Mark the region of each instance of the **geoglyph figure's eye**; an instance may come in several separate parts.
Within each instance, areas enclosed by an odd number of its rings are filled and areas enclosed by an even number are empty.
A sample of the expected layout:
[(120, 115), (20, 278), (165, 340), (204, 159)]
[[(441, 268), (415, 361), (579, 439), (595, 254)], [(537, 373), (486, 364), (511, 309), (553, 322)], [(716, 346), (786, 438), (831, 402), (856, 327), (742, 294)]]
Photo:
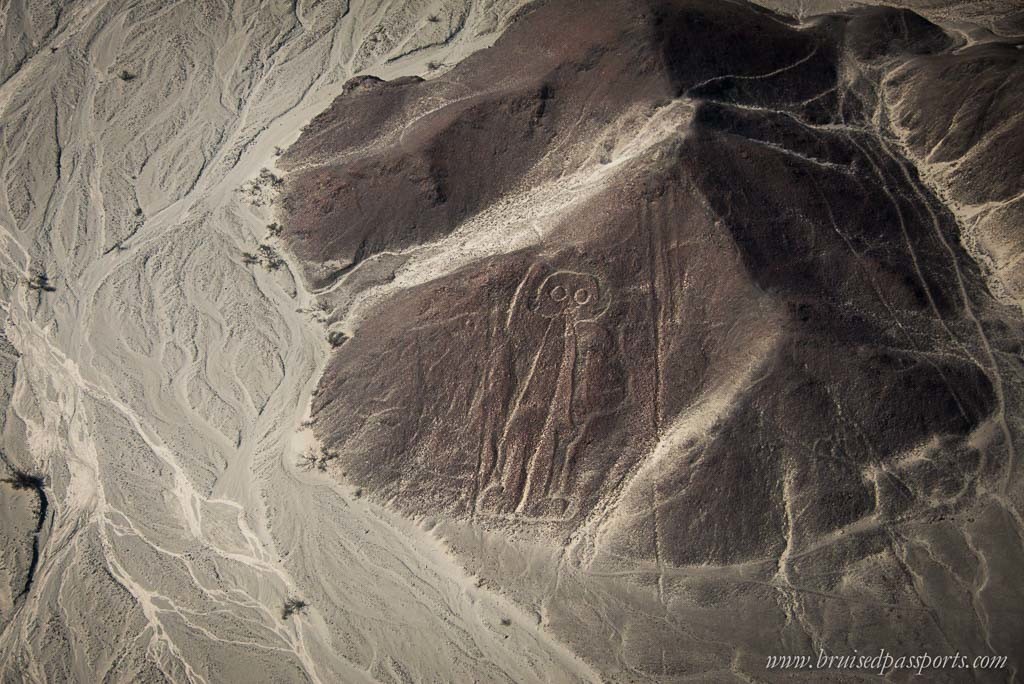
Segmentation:
[(574, 322), (595, 320), (602, 315), (604, 310), (601, 306), (604, 297), (601, 282), (596, 276), (570, 271), (555, 271), (546, 277), (537, 287), (534, 298), (530, 300), (530, 311), (547, 318), (563, 318), (568, 322)]

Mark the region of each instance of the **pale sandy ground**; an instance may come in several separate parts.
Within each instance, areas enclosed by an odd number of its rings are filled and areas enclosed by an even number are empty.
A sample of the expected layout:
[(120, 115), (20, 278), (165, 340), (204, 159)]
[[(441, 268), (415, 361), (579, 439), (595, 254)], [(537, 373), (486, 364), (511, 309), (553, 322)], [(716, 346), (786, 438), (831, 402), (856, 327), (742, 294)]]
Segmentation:
[[(0, 678), (4, 681), (519, 681), (593, 681), (593, 673), (525, 614), (467, 577), (428, 532), (373, 506), (324, 474), (300, 472), (294, 463), (309, 443), (301, 424), (328, 351), (322, 324), (311, 315), (312, 299), (287, 267), (274, 273), (241, 264), (241, 254), (263, 242), (272, 209), (240, 191), (356, 73), (426, 74), (429, 60), (449, 64), (490, 42), (518, 0), (427, 2), (88, 1), (64, 3), (59, 13), (42, 0), (0, 2), (6, 38), (0, 72), (0, 299), (5, 333), (18, 352), (1, 445), (12, 464), (46, 475), (49, 509), (31, 592), (19, 598), (8, 580), (26, 569), (10, 539), (24, 539), (35, 506), (32, 495), (3, 490), (4, 585), (0, 587)], [(41, 294), (27, 288), (27, 278), (44, 268), (57, 290)], [(281, 607), (289, 596), (309, 602), (307, 610), (284, 620)]]

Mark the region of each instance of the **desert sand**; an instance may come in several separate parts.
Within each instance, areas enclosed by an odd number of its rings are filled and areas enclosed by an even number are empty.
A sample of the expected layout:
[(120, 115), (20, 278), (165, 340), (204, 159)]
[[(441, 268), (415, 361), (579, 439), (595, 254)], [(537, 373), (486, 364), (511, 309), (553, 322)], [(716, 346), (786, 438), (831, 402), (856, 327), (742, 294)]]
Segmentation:
[[(354, 2), (50, 3), (4, 2), (6, 32), (0, 90), (3, 145), (0, 195), (0, 295), (7, 338), (0, 353), (5, 381), (3, 452), (10, 467), (44, 476), (49, 507), (38, 537), (39, 563), (30, 560), (38, 505), (35, 493), (1, 484), (3, 557), (0, 609), (0, 670), (3, 681), (408, 681), (482, 678), (491, 681), (572, 681), (593, 679), (590, 670), (508, 601), (477, 585), (426, 531), (370, 503), (321, 473), (300, 472), (294, 465), (310, 439), (302, 423), (329, 348), (312, 299), (288, 263), (274, 272), (246, 267), (241, 255), (265, 240), (273, 208), (245, 190), (353, 75), (370, 70), (389, 77), (428, 72), (427, 62), (453, 62), (489, 43), (517, 2), (459, 3)], [(30, 289), (29, 281), (45, 270), (53, 291)], [(289, 597), (309, 604), (288, 617), (282, 611)]]

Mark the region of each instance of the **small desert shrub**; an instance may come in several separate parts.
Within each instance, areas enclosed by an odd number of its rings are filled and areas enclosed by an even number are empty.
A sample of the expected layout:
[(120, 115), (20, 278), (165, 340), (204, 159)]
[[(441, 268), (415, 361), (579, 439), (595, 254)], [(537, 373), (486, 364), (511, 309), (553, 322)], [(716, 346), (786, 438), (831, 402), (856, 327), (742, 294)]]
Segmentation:
[(328, 335), (327, 339), (329, 344), (334, 348), (342, 346), (349, 338), (344, 332), (338, 331), (331, 331)]
[(283, 184), (283, 180), (278, 176), (268, 169), (264, 167), (261, 170), (257, 180), (262, 185), (268, 185), (272, 187), (279, 187)]
[(293, 615), (299, 613), (304, 612), (309, 603), (297, 597), (290, 597), (285, 600), (282, 612), (282, 619), (288, 620)]
[(314, 449), (310, 449), (299, 457), (297, 465), (299, 469), (308, 472), (313, 470), (326, 471), (328, 463), (338, 458), (338, 452), (332, 449), (328, 449), (318, 452)]
[(299, 456), (297, 462), (297, 467), (304, 472), (309, 472), (315, 469), (319, 469), (319, 457), (313, 450), (309, 450)]
[(30, 289), (49, 292), (55, 291), (56, 288), (51, 284), (48, 274), (44, 271), (40, 271), (31, 278), (28, 285)]
[(272, 245), (264, 243), (259, 246), (259, 256), (264, 266), (269, 270), (276, 270), (282, 267), (284, 263)]
[(29, 490), (38, 491), (44, 488), (45, 482), (44, 476), (19, 470), (14, 470), (12, 475), (3, 479), (4, 482), (11, 484), (14, 489), (19, 490)]
[(119, 73), (118, 76), (122, 81), (127, 82), (134, 80), (137, 76), (126, 70), (122, 69)]

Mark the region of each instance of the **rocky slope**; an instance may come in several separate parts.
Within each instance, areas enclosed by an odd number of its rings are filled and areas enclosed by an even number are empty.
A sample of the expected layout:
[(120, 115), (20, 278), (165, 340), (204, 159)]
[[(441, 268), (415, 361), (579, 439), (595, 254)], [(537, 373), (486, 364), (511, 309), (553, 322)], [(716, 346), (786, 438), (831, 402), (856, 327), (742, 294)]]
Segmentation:
[(535, 613), (538, 620), (612, 679), (766, 678), (765, 657), (777, 653), (922, 652), (1010, 655), (1008, 669), (974, 676), (1001, 682), (1019, 669), (1021, 583), (1013, 571), (1024, 559), (1021, 518), (1022, 323), (1015, 271), (1022, 243), (1014, 218), (1020, 187), (1015, 79), (1021, 53), (1011, 38), (971, 46), (962, 33), (903, 9), (873, 8), (795, 19), (743, 4), (690, 0), (643, 2), (552, 0), (523, 10), (498, 42), (435, 79), (358, 79), (307, 127), (278, 163), (286, 173), (280, 215), (285, 237), (321, 301), (336, 345), (312, 406), (316, 433), (332, 457), (328, 469), (415, 518), (434, 523), (470, 569)]

